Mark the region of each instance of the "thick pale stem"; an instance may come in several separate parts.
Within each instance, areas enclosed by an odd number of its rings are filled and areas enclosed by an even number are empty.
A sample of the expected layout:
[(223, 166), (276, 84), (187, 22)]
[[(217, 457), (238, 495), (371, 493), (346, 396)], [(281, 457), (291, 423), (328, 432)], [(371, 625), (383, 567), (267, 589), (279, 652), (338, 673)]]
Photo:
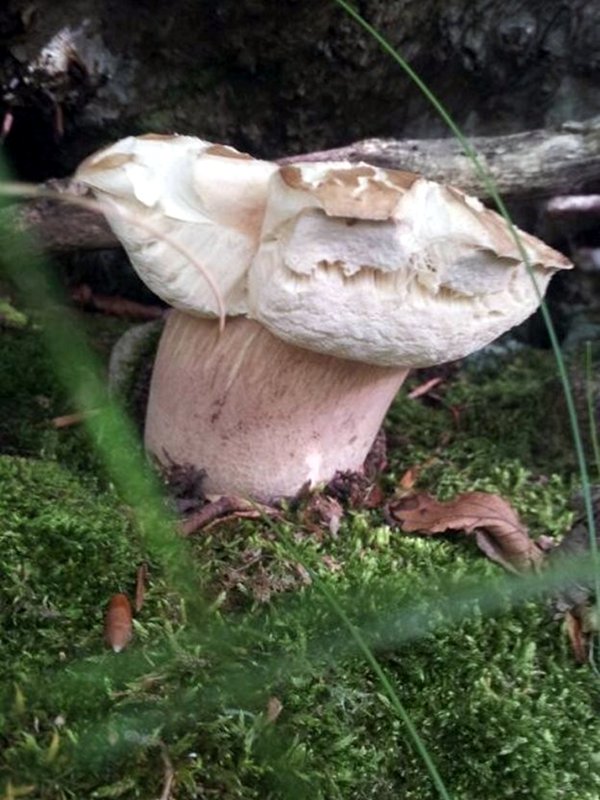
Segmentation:
[(308, 481), (311, 485), (330, 480), (337, 470), (360, 470), (390, 404), (409, 370), (373, 366), (318, 354), (283, 343), (256, 322), (241, 317), (230, 319), (220, 337), (216, 322), (175, 311), (170, 314), (162, 336), (152, 378), (146, 422), (145, 447), (163, 463), (190, 464), (207, 472), (205, 490), (210, 494), (234, 494), (265, 500), (296, 494)]

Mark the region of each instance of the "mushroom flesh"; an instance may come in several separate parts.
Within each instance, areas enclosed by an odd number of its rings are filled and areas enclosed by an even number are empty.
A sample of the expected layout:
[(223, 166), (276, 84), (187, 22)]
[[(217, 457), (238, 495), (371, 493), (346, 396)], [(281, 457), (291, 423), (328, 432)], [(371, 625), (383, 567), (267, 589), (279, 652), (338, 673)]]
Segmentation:
[[(146, 419), (145, 444), (159, 462), (189, 464), (205, 470), (208, 494), (236, 494), (263, 500), (295, 495), (303, 486), (329, 481), (337, 471), (360, 470), (388, 408), (409, 370), (465, 357), (531, 315), (553, 274), (572, 265), (564, 256), (527, 233), (518, 232), (531, 267), (531, 274), (504, 219), (468, 195), (413, 174), (346, 162), (311, 163), (282, 166), (250, 158), (231, 148), (184, 136), (130, 137), (86, 159), (75, 176), (106, 203), (106, 216), (144, 282), (172, 306), (154, 366)], [(215, 279), (229, 316), (223, 333), (218, 333), (216, 300), (202, 274), (164, 241), (121, 217), (121, 206), (186, 244)]]

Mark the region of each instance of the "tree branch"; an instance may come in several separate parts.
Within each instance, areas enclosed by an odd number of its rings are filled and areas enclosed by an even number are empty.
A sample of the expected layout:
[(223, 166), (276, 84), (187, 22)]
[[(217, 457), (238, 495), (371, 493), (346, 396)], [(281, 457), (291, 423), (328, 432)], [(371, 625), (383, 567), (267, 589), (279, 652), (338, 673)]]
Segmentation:
[[(504, 136), (472, 138), (471, 142), (494, 179), (501, 194), (513, 200), (533, 200), (563, 193), (573, 194), (600, 180), (600, 118), (596, 117), (585, 122), (564, 124), (559, 130), (537, 130)], [(281, 158), (278, 163), (292, 163), (328, 160), (364, 161), (382, 167), (421, 173), (434, 180), (456, 186), (467, 192), (488, 200), (487, 192), (475, 174), (471, 163), (458, 142), (452, 138), (422, 140), (369, 139), (336, 149)], [(10, 231), (31, 234), (50, 252), (66, 252), (81, 249), (99, 249), (117, 247), (118, 241), (102, 217), (89, 211), (40, 198), (3, 211), (0, 215), (0, 247)], [(52, 181), (52, 188), (64, 192), (69, 186), (68, 181)]]
[[(474, 137), (470, 141), (485, 167), (489, 170), (501, 194), (508, 197), (523, 199), (562, 193), (575, 193), (590, 183), (600, 180), (600, 117), (585, 122), (565, 124), (559, 131), (537, 130), (497, 137)], [(421, 173), (433, 180), (453, 185), (469, 193), (488, 200), (487, 191), (476, 176), (471, 161), (465, 154), (460, 143), (453, 138), (423, 140), (368, 139), (337, 149), (280, 159), (281, 163), (332, 160), (364, 161), (377, 166)]]

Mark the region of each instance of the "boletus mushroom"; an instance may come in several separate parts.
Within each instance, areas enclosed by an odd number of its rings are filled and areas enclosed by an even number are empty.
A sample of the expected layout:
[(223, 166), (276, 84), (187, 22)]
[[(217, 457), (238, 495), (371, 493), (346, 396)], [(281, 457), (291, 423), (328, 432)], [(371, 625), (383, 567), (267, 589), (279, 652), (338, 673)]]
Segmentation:
[[(236, 494), (264, 500), (293, 495), (306, 485), (330, 480), (338, 470), (360, 470), (388, 408), (409, 370), (461, 358), (482, 347), (533, 313), (554, 271), (572, 266), (566, 258), (529, 234), (520, 232), (538, 292), (505, 221), (474, 198), (415, 174), (344, 162), (310, 163), (282, 166), (250, 158), (234, 149), (183, 136), (129, 137), (86, 159), (75, 176), (106, 203), (106, 215), (139, 274), (153, 291), (173, 306), (162, 335), (152, 377), (145, 429), (146, 448), (162, 463), (190, 464), (206, 471), (206, 492), (214, 494)], [(213, 276), (229, 315), (223, 333), (218, 333), (216, 296), (196, 266), (146, 228), (130, 224), (131, 211), (184, 244)], [(128, 218), (121, 217), (119, 207), (127, 208)]]

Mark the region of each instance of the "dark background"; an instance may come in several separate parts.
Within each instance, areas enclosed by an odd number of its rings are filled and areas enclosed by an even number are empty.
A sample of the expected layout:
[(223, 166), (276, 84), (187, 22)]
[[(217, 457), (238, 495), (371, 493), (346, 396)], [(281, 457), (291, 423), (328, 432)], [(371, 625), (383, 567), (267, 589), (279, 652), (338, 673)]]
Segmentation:
[[(370, 136), (429, 137), (449, 135), (442, 122), (395, 62), (331, 0), (39, 0), (11, 0), (0, 9), (0, 114), (11, 113), (14, 121), (4, 146), (22, 178), (37, 179), (70, 173), (81, 158), (100, 145), (124, 135), (150, 131), (188, 133), (234, 145), (257, 156), (271, 157), (333, 147)], [(600, 114), (600, 2), (587, 0), (361, 0), (356, 7), (397, 48), (438, 95), (468, 134), (497, 134), (559, 124)]]

